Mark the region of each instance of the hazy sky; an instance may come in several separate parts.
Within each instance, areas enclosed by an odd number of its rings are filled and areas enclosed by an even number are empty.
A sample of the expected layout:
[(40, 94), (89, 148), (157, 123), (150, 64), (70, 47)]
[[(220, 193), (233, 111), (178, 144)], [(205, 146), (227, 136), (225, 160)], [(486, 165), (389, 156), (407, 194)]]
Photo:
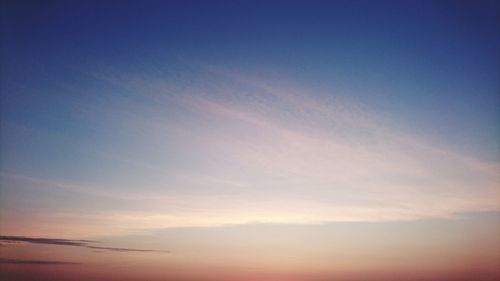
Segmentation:
[[(0, 84), (1, 95), (0, 174), (0, 276), (26, 281), (35, 276), (48, 278), (111, 280), (127, 278), (134, 280), (240, 280), (467, 280), (471, 275), (485, 281), (500, 278), (500, 185), (499, 4), (492, 1), (149, 1), (5, 1), (1, 3)], [(139, 272), (128, 272), (131, 264), (140, 268)]]

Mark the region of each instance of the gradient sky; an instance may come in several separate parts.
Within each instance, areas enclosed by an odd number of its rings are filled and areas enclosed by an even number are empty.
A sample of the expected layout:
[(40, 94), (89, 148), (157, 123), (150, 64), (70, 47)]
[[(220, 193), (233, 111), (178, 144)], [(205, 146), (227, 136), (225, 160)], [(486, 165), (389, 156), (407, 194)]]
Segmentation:
[(500, 94), (500, 5), (495, 1), (144, 1), (1, 1), (0, 60), (1, 121), (0, 148), (0, 277), (18, 280), (60, 279), (65, 280), (224, 280), (259, 281), (354, 280), (471, 280), (498, 280), (500, 276)]

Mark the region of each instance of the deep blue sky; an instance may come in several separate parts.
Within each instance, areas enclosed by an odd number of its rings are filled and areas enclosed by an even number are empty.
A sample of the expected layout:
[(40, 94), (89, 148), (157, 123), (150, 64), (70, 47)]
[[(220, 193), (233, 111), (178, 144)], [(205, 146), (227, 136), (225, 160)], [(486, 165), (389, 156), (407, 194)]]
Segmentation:
[[(134, 69), (139, 73), (148, 66), (176, 59), (200, 62), (253, 73), (270, 71), (309, 87), (319, 88), (334, 95), (345, 95), (397, 121), (411, 131), (416, 131), (475, 157), (498, 161), (499, 109), (499, 6), (497, 1), (197, 1), (2, 1), (1, 53), (3, 122), (59, 131), (70, 131), (77, 137), (86, 129), (67, 121), (68, 107), (64, 100), (72, 95), (88, 100), (94, 97), (95, 82), (79, 72), (80, 67), (109, 65), (115, 68)], [(81, 89), (72, 93), (63, 91), (67, 86)], [(52, 105), (44, 106), (44, 101)]]

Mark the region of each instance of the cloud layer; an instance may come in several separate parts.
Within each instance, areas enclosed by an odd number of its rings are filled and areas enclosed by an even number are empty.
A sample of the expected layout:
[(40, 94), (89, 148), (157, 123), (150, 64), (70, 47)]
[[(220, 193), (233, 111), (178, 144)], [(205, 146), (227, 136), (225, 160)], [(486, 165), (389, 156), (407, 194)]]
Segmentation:
[[(31, 235), (46, 235), (55, 227), (66, 227), (65, 235), (76, 237), (84, 229), (87, 234), (98, 235), (164, 227), (205, 226), (259, 222), (305, 224), (344, 221), (377, 221), (408, 220), (436, 217), (451, 217), (458, 213), (499, 210), (499, 163), (480, 160), (464, 152), (452, 150), (443, 140), (437, 141), (410, 130), (396, 120), (388, 118), (366, 105), (341, 95), (306, 88), (287, 81), (258, 78), (206, 65), (196, 65), (192, 79), (162, 79), (162, 69), (151, 71), (157, 79), (147, 78), (148, 69), (141, 75), (123, 70), (89, 71), (91, 78), (112, 88), (119, 94), (108, 95), (106, 99), (68, 100), (83, 127), (95, 132), (89, 141), (71, 142), (57, 136), (43, 141), (56, 143), (79, 153), (79, 159), (89, 159), (87, 181), (56, 178), (43, 178), (6, 171), (0, 174), (8, 193), (23, 190), (24, 194), (32, 194), (44, 209), (39, 219), (39, 231)], [(18, 220), (11, 218), (8, 233), (19, 233)], [(54, 201), (53, 197), (64, 196), (70, 204)], [(94, 169), (95, 163), (100, 163), (98, 170)]]

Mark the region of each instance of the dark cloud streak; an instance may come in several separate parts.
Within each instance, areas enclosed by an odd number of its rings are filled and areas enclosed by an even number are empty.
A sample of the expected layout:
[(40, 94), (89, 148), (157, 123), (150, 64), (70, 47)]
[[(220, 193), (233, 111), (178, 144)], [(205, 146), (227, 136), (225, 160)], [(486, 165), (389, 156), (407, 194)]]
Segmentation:
[(0, 258), (0, 264), (16, 264), (37, 265), (77, 265), (81, 263), (69, 262), (58, 261), (44, 260), (22, 260), (14, 259)]
[(0, 240), (4, 242), (24, 242), (38, 244), (64, 245), (69, 246), (79, 246), (83, 247), (88, 243), (98, 243), (98, 241), (88, 240), (74, 240), (64, 239), (42, 238), (37, 238), (18, 236), (0, 236)]
[(36, 244), (44, 244), (62, 246), (70, 246), (88, 248), (88, 249), (103, 250), (119, 252), (157, 252), (168, 253), (169, 251), (154, 250), (148, 249), (121, 248), (93, 246), (89, 244), (96, 243), (100, 243), (99, 241), (89, 240), (73, 240), (69, 239), (47, 238), (38, 238), (19, 236), (0, 236), (0, 241), (8, 243), (17, 243), (22, 242)]
[(139, 249), (123, 248), (105, 247), (91, 246), (89, 245), (84, 247), (98, 250), (104, 250), (122, 252), (161, 252), (168, 253), (169, 251), (154, 250), (148, 249)]

